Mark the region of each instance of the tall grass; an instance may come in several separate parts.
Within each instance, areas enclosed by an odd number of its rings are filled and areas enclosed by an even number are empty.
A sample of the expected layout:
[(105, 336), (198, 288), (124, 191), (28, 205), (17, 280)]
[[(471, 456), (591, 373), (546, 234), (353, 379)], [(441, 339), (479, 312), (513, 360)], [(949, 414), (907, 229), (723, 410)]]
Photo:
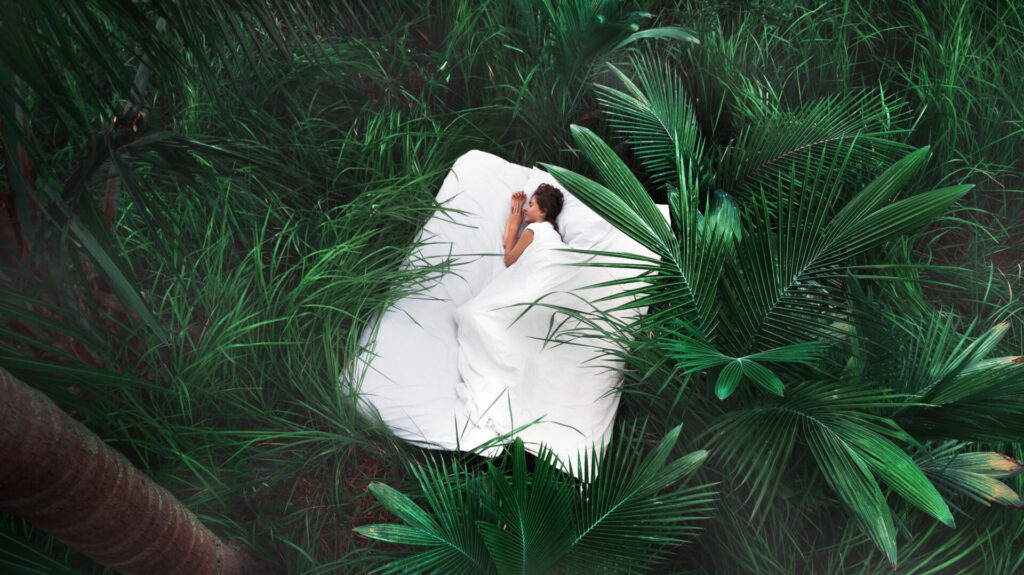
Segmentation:
[[(250, 251), (239, 253), (220, 221), (211, 221), (204, 205), (192, 205), (181, 211), (199, 238), (194, 271), (176, 277), (157, 273), (151, 279), (155, 293), (165, 294), (157, 309), (176, 336), (165, 349), (154, 345), (149, 359), (170, 388), (162, 395), (124, 413), (118, 420), (128, 422), (132, 413), (147, 413), (131, 429), (144, 435), (134, 448), (166, 456), (167, 442), (185, 456), (162, 462), (159, 477), (193, 493), (184, 500), (216, 522), (237, 529), (238, 523), (220, 520), (240, 512), (254, 515), (256, 531), (245, 535), (266, 546), (271, 540), (291, 547), (286, 560), (288, 572), (302, 572), (320, 562), (353, 557), (352, 538), (340, 528), (328, 531), (337, 518), (354, 515), (361, 487), (343, 484), (363, 472), (353, 466), (362, 459), (382, 459), (382, 453), (399, 454), (385, 444), (383, 453), (372, 440), (386, 435), (361, 422), (334, 382), (359, 342), (359, 334), (372, 314), (403, 293), (400, 287), (428, 281), (442, 269), (423, 270), (423, 278), (398, 269), (415, 228), (433, 206), (427, 186), (414, 183), (403, 187), (365, 192), (345, 206), (288, 210), (279, 223), (260, 213), (242, 213), (251, 225)], [(394, 473), (394, 463), (380, 466)]]
[[(443, 265), (415, 272), (399, 268), (421, 223), (437, 208), (432, 195), (455, 158), (472, 147), (496, 147), (499, 105), (463, 111), (430, 106), (427, 95), (407, 90), (402, 79), (428, 81), (434, 71), (418, 52), (393, 49), (413, 34), (414, 23), (402, 22), (383, 38), (353, 39), (318, 56), (293, 60), (266, 46), (265, 62), (251, 56), (248, 45), (217, 53), (211, 64), (232, 71), (218, 80), (215, 75), (180, 76), (160, 94), (151, 120), (233, 154), (195, 182), (180, 178), (175, 158), (144, 153), (125, 156), (137, 189), (157, 191), (158, 204), (122, 195), (108, 249), (126, 263), (124, 271), (163, 330), (157, 333), (118, 303), (90, 301), (69, 308), (48, 298), (55, 278), (16, 273), (4, 306), (22, 323), (5, 328), (5, 367), (49, 390), (155, 479), (173, 489), (203, 520), (227, 537), (247, 540), (276, 572), (356, 572), (364, 568), (367, 540), (354, 538), (351, 527), (376, 517), (365, 490), (372, 479), (401, 484), (408, 450), (389, 440), (387, 432), (357, 418), (352, 402), (337, 389), (337, 376), (357, 348), (360, 333), (376, 311), (443, 272)], [(64, 147), (54, 151), (38, 141), (36, 170), (57, 177), (73, 167), (84, 142), (71, 136)], [(72, 248), (64, 277), (73, 292), (87, 297), (110, 292), (105, 278), (82, 277), (76, 287), (78, 253)], [(65, 550), (67, 561), (83, 571), (103, 571)], [(38, 104), (27, 109), (40, 123), (48, 120)], [(52, 331), (60, 332), (55, 342), (45, 343)], [(69, 340), (76, 349), (60, 349)]]

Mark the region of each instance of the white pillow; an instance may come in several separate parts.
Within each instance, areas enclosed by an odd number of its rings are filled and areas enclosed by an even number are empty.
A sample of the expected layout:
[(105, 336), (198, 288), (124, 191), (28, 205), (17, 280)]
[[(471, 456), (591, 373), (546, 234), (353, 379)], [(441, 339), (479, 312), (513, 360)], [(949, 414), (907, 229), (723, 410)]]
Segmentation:
[(568, 192), (548, 172), (535, 168), (523, 189), (527, 195), (527, 202), (540, 184), (547, 183), (559, 189), (563, 196), (563, 208), (556, 221), (564, 242), (570, 248), (587, 250), (594, 249), (599, 249), (599, 244), (615, 231), (614, 227)]

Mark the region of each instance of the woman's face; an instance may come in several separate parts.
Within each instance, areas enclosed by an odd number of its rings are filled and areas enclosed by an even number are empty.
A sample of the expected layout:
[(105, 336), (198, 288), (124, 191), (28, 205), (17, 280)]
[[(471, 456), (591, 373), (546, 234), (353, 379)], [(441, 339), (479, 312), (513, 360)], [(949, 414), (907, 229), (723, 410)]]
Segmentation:
[(546, 212), (540, 209), (540, 208), (536, 201), (535, 197), (531, 197), (529, 203), (523, 208), (524, 220), (528, 223), (544, 222)]

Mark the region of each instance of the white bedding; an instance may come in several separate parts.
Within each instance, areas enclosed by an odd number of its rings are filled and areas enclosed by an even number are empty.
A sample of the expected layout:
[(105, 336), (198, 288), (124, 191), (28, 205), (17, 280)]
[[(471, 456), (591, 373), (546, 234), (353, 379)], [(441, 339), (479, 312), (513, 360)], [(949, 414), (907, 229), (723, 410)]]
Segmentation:
[[(547, 305), (589, 311), (589, 301), (617, 292), (614, 288), (584, 289), (610, 278), (604, 269), (574, 267), (587, 258), (570, 252), (549, 224), (532, 224), (531, 228), (539, 227), (532, 242), (516, 263), (499, 273), (482, 292), (456, 310), (460, 381), (456, 393), (465, 401), (470, 420), (499, 434), (516, 433), (533, 451), (543, 442), (555, 453), (568, 457), (598, 441), (604, 444), (613, 424), (618, 398), (612, 391), (619, 379), (593, 348), (594, 341), (566, 342), (567, 336), (557, 336), (583, 326)], [(525, 306), (521, 303), (539, 301), (546, 305)]]
[[(522, 189), (531, 193), (540, 182), (558, 184), (544, 171), (515, 165), (487, 153), (472, 151), (459, 158), (436, 197), (450, 212), (437, 212), (425, 225), (418, 237), (424, 244), (406, 263), (411, 266), (451, 259), (455, 269), (419, 296), (403, 298), (381, 315), (363, 334), (364, 351), (342, 379), (343, 386), (359, 393), (362, 412), (381, 419), (398, 437), (427, 448), (474, 451), (489, 456), (497, 454), (496, 437), (512, 433), (532, 447), (545, 442), (569, 469), (580, 450), (608, 442), (618, 402), (616, 368), (593, 347), (545, 342), (551, 324), (562, 320), (548, 307), (535, 306), (513, 322), (534, 301), (585, 309), (602, 296), (620, 291), (622, 287), (583, 290), (586, 286), (631, 274), (630, 270), (569, 266), (594, 257), (566, 252), (556, 236), (541, 234), (512, 267), (503, 266), (501, 241), (511, 192)], [(567, 194), (559, 225), (568, 247), (651, 254)]]

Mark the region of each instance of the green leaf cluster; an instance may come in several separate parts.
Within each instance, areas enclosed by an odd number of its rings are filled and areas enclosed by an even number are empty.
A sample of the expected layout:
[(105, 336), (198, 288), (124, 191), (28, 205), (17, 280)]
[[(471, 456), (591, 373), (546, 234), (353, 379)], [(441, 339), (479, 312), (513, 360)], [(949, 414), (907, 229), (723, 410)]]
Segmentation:
[[(930, 156), (927, 147), (909, 152), (878, 127), (890, 105), (881, 94), (840, 95), (794, 111), (769, 108), (722, 151), (703, 138), (677, 72), (642, 57), (633, 62), (637, 83), (613, 68), (625, 88), (601, 87), (604, 104), (656, 188), (666, 191), (668, 218), (658, 210), (644, 184), (608, 144), (587, 128), (573, 126), (574, 137), (596, 180), (553, 165), (547, 168), (565, 188), (657, 257), (609, 254), (641, 273), (642, 282), (626, 292), (633, 300), (621, 306), (650, 310), (621, 336), (621, 347), (655, 351), (627, 356), (648, 380), (656, 373), (668, 379), (656, 384), (655, 401), (680, 408), (668, 412), (669, 419), (697, 416), (706, 426), (701, 435), (725, 469), (743, 470), (732, 481), (748, 491), (752, 517), (774, 502), (784, 481), (793, 482), (794, 463), (810, 458), (810, 478), (820, 478), (864, 532), (895, 565), (899, 522), (893, 508), (895, 495), (951, 528), (954, 522), (949, 500), (939, 492), (939, 484), (978, 496), (978, 476), (950, 471), (937, 482), (910, 452), (935, 449), (931, 442), (960, 439), (1014, 442), (1020, 437), (1016, 422), (1024, 421), (1024, 368), (1016, 358), (986, 359), (1007, 326), (998, 326), (971, 341), (937, 313), (914, 309), (891, 299), (867, 302), (861, 283), (874, 281), (883, 291), (898, 282), (899, 263), (879, 258), (885, 245), (927, 224), (968, 193), (969, 184), (908, 192)], [(693, 394), (689, 381), (705, 382), (724, 404), (716, 408), (680, 398)], [(990, 484), (986, 498), (1014, 505), (1018, 502)], [(891, 164), (867, 180), (861, 170), (884, 158)], [(871, 342), (873, 330), (886, 332), (895, 346), (881, 347)], [(638, 333), (649, 335), (638, 347), (631, 336)]]
[(418, 552), (383, 566), (382, 572), (537, 574), (548, 573), (602, 573), (647, 572), (660, 560), (667, 546), (682, 544), (697, 532), (697, 521), (706, 517), (713, 500), (709, 485), (690, 485), (690, 480), (707, 456), (707, 451), (696, 451), (681, 457), (671, 457), (682, 428), (675, 427), (643, 457), (636, 444), (644, 430), (635, 427), (623, 431), (608, 453), (592, 452), (577, 462), (579, 480), (560, 471), (561, 463), (542, 445), (530, 470), (523, 441), (515, 439), (503, 460), (488, 462), (486, 474), (474, 473), (457, 463), (447, 467), (432, 460), (412, 468), (428, 508), (383, 483), (370, 484), (370, 492), (403, 523), (356, 527), (356, 532), (371, 538), (423, 548)]

